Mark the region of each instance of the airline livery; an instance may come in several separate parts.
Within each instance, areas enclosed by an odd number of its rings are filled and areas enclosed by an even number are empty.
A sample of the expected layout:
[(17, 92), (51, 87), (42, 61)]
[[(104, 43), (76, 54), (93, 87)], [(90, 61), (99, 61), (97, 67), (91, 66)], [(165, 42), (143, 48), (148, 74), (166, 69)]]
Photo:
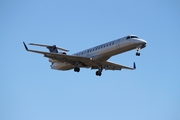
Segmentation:
[[(124, 69), (135, 70), (136, 68), (135, 62), (134, 61), (133, 67), (130, 67), (118, 64), (108, 61), (109, 58), (115, 55), (135, 49), (137, 50), (136, 55), (136, 56), (140, 56), (140, 50), (145, 47), (146, 47), (147, 42), (145, 40), (141, 39), (134, 35), (130, 35), (125, 37), (112, 41), (93, 47), (76, 53), (72, 55), (67, 55), (66, 53), (70, 50), (67, 50), (63, 48), (57, 47), (56, 45), (50, 46), (52, 45), (47, 45), (30, 43), (29, 45), (40, 46), (45, 47), (50, 50), (48, 51), (50, 52), (45, 52), (41, 51), (33, 50), (28, 49), (28, 48), (24, 42), (23, 41), (24, 46), (27, 51), (42, 54), (46, 57), (49, 58), (49, 62), (51, 62), (50, 68), (57, 70), (69, 70), (74, 69), (75, 72), (79, 72), (81, 67), (82, 68), (86, 68), (97, 69), (96, 73), (97, 77), (102, 75), (102, 70), (119, 70)], [(58, 52), (58, 50), (60, 50), (63, 52)]]

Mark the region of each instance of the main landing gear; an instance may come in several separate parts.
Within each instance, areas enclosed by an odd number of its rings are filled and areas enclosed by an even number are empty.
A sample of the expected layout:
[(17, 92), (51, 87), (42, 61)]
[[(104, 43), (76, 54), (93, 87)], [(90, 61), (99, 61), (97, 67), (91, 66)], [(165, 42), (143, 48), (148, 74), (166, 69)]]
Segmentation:
[(96, 70), (96, 76), (101, 76), (102, 74), (102, 72), (98, 70), (97, 72)]
[(101, 76), (102, 74), (102, 70), (103, 70), (102, 66), (99, 66), (98, 71), (96, 71), (96, 76)]
[(79, 67), (81, 63), (79, 62), (77, 62), (75, 63), (74, 72), (80, 72), (80, 67)]
[(74, 72), (80, 72), (80, 68), (79, 67), (75, 67), (74, 70)]

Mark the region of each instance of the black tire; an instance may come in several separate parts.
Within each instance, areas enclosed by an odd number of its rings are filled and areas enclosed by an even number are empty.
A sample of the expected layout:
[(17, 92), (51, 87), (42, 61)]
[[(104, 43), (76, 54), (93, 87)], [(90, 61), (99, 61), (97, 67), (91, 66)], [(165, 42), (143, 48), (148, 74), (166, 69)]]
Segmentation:
[(99, 76), (103, 75), (102, 74), (102, 72), (99, 72)]
[(96, 76), (98, 76), (98, 71), (96, 71)]
[(98, 71), (96, 71), (96, 76), (101, 76), (102, 74), (102, 72)]
[(75, 67), (74, 70), (74, 72), (79, 72), (80, 70), (80, 68), (79, 67)]
[(78, 66), (77, 71), (78, 72), (80, 72), (80, 68)]
[(136, 56), (140, 56), (140, 52), (139, 54), (137, 51)]

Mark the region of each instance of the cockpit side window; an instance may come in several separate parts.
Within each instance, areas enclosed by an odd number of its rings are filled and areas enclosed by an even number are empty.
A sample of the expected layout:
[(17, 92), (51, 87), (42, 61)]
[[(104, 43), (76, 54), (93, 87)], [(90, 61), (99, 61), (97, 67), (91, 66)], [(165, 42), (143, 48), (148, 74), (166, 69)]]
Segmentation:
[(129, 36), (125, 39), (135, 38), (139, 38), (136, 36)]
[(139, 38), (136, 36), (131, 36), (131, 38)]
[(130, 39), (132, 37), (129, 36), (125, 39)]

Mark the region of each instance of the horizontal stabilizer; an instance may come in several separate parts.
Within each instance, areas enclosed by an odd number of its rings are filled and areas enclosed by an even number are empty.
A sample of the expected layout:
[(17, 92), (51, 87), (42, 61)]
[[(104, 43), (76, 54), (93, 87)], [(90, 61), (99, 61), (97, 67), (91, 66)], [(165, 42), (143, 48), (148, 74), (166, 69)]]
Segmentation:
[[(39, 46), (49, 48), (47, 49), (52, 48), (56, 45), (47, 45), (41, 44), (29, 43), (29, 45)], [(62, 51), (68, 52), (69, 50), (63, 48), (57, 47), (55, 47), (59, 50), (63, 50)]]
[(26, 45), (24, 41), (23, 43), (25, 48), (28, 52), (28, 47)]

